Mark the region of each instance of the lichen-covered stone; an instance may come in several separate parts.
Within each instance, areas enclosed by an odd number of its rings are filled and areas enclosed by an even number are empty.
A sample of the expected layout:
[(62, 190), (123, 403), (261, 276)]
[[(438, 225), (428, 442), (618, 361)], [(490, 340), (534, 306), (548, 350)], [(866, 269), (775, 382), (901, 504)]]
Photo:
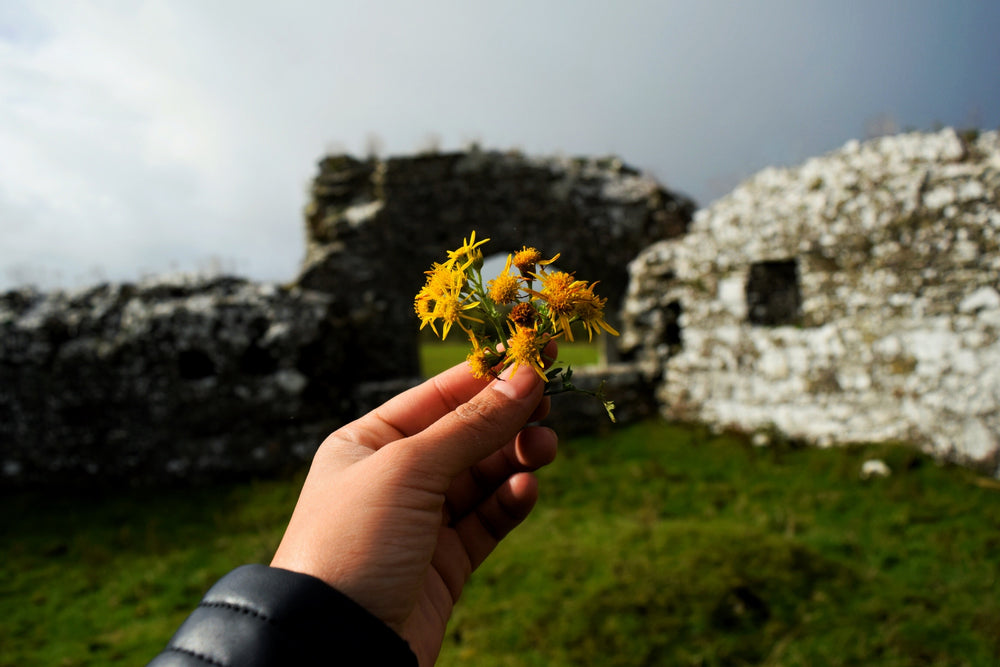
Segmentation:
[(790, 169), (767, 168), (706, 210), (698, 211), (686, 237), (654, 244), (632, 262), (622, 346), (629, 354), (661, 369), (658, 391), (664, 414), (753, 430), (774, 426), (794, 437), (822, 444), (900, 439), (915, 442), (942, 455), (997, 471), (1000, 431), (1000, 136), (990, 131), (968, 141), (949, 129), (933, 134), (907, 134), (861, 143), (852, 141), (839, 150)]
[(0, 460), (5, 484), (58, 483), (75, 485), (116, 482), (126, 483), (269, 470), (307, 459), (328, 430), (345, 417), (349, 395), (350, 343), (331, 295), (229, 278), (166, 277), (137, 284), (102, 285), (75, 292), (40, 293), (26, 288), (0, 295)]

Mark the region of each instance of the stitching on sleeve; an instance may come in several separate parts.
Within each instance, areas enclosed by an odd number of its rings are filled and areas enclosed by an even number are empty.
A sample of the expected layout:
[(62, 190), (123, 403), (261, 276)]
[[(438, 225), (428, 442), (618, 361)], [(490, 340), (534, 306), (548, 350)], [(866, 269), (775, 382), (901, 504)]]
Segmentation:
[(197, 606), (205, 608), (215, 608), (224, 609), (251, 616), (259, 619), (269, 624), (276, 626), (278, 625), (277, 621), (270, 617), (247, 607), (223, 602), (202, 602)]
[(167, 646), (166, 650), (188, 656), (212, 666), (217, 667), (228, 667), (225, 663), (220, 662), (210, 657), (200, 653), (186, 649), (174, 646)]

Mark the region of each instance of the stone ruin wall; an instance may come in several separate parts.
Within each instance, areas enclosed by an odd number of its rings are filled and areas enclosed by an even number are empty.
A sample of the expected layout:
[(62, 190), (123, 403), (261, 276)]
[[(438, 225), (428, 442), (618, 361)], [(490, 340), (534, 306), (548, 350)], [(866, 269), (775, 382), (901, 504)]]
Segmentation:
[[(141, 483), (214, 478), (280, 469), (307, 461), (329, 431), (418, 380), (417, 327), (411, 299), (423, 282), (423, 272), (475, 229), (479, 238), (492, 237), (487, 252), (505, 253), (527, 244), (557, 253), (589, 280), (599, 280), (611, 314), (621, 305), (628, 278), (626, 263), (652, 241), (684, 233), (695, 206), (614, 159), (532, 159), (512, 154), (474, 150), (380, 161), (334, 156), (321, 161), (306, 214), (308, 253), (298, 278), (288, 285), (260, 284), (234, 278), (163, 277), (136, 284), (102, 285), (73, 292), (42, 293), (22, 288), (0, 296), (0, 485)], [(594, 388), (604, 378), (614, 385), (622, 422), (654, 415), (651, 387), (636, 369), (627, 365), (576, 373), (579, 386)], [(567, 434), (605, 425), (606, 418), (595, 401), (558, 398), (553, 424)]]
[[(851, 441), (906, 440), (939, 454), (998, 474), (1000, 391), (1000, 140), (994, 131), (969, 141), (947, 130), (933, 135), (903, 135), (845, 147), (792, 169), (767, 169), (692, 219), (694, 205), (613, 159), (536, 159), (481, 150), (378, 161), (335, 156), (322, 160), (306, 212), (307, 254), (298, 278), (287, 285), (260, 284), (234, 278), (160, 278), (138, 284), (102, 285), (70, 293), (15, 290), (0, 296), (0, 485), (141, 483), (240, 475), (302, 464), (331, 429), (418, 381), (417, 337), (411, 302), (427, 267), (471, 232), (493, 239), (486, 250), (502, 254), (526, 244), (562, 254), (565, 266), (600, 284), (611, 314), (621, 306), (617, 364), (574, 375), (586, 387), (610, 379), (623, 422), (655, 414), (768, 433), (774, 430), (817, 444)], [(608, 426), (597, 403), (569, 396), (554, 406), (554, 426), (568, 434)]]
[(379, 341), (389, 355), (367, 361), (375, 377), (386, 378), (417, 374), (416, 338), (408, 336), (402, 345), (399, 333), (413, 331), (413, 296), (423, 284), (426, 270), (475, 230), (478, 238), (492, 239), (483, 249), (486, 255), (504, 255), (529, 244), (551, 254), (561, 252), (560, 263), (590, 281), (600, 281), (600, 294), (608, 298), (607, 311), (616, 314), (621, 307), (628, 280), (627, 265), (643, 247), (656, 240), (680, 236), (686, 231), (695, 207), (691, 201), (665, 190), (657, 182), (614, 159), (541, 159), (475, 149), (469, 151), (384, 160), (356, 160), (347, 156), (333, 156), (322, 161), (306, 211), (307, 254), (298, 282), (304, 288), (339, 294), (349, 301), (349, 319)]
[(950, 129), (931, 135), (910, 134), (845, 145), (842, 149), (792, 169), (766, 169), (709, 208), (698, 212), (686, 237), (654, 244), (633, 261), (622, 344), (660, 380), (656, 392), (665, 416), (765, 432), (774, 428), (792, 437), (819, 444), (895, 440), (914, 442), (937, 454), (1000, 475), (1000, 139), (995, 131), (965, 140)]
[(209, 479), (274, 470), (308, 460), (318, 444), (343, 415), (350, 389), (338, 380), (352, 360), (344, 353), (345, 329), (334, 298), (324, 294), (233, 278), (198, 278), (180, 276), (157, 278), (137, 284), (101, 285), (71, 293), (57, 291), (45, 294), (29, 289), (14, 290), (0, 296), (0, 484), (88, 487), (110, 484)]

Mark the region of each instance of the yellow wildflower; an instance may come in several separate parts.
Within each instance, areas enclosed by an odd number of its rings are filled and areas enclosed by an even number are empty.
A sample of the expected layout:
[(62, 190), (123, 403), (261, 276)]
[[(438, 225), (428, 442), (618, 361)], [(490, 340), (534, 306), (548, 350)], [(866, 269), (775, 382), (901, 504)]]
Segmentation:
[(415, 311), (421, 322), (421, 330), (428, 324), (431, 324), (433, 329), (433, 321), (435, 317), (433, 312), (435, 301), (428, 295), (421, 292), (417, 294), (414, 303)]
[(449, 262), (444, 264), (434, 263), (431, 269), (425, 272), (427, 276), (424, 288), (421, 291), (433, 296), (442, 294), (454, 288), (456, 282), (460, 279), (464, 282), (464, 273), (454, 267), (453, 263)]
[(430, 324), (435, 333), (438, 333), (434, 323), (437, 318), (436, 310), (437, 302), (446, 296), (454, 283), (453, 268), (448, 264), (434, 263), (431, 269), (425, 272), (427, 276), (424, 286), (420, 289), (415, 297), (414, 304), (416, 313), (421, 322), (421, 329)]
[(593, 290), (596, 282), (580, 290), (574, 312), (575, 316), (581, 322), (588, 333), (588, 340), (592, 340), (593, 333), (601, 334), (601, 329), (615, 336), (620, 334), (604, 320), (603, 310), (607, 300), (596, 295)]
[(521, 280), (517, 277), (510, 274), (512, 255), (508, 255), (505, 267), (499, 275), (488, 284), (490, 298), (496, 303), (503, 304), (512, 303), (518, 298)]
[(438, 334), (435, 323), (438, 319), (444, 321), (441, 335), (442, 341), (446, 338), (452, 326), (457, 323), (464, 331), (468, 331), (462, 320), (482, 323), (483, 321), (464, 312), (480, 305), (480, 301), (471, 301), (473, 294), (462, 294), (467, 285), (464, 273), (447, 264), (436, 264), (428, 273), (427, 282), (415, 297), (415, 310), (421, 321), (421, 330), (429, 323), (433, 331)]
[(519, 303), (513, 307), (508, 316), (513, 323), (524, 327), (534, 327), (538, 319), (538, 311), (529, 303)]
[[(423, 327), (428, 325), (444, 340), (455, 325), (465, 331), (472, 346), (465, 359), (470, 373), (477, 379), (497, 378), (501, 369), (508, 369), (513, 376), (523, 366), (529, 367), (547, 384), (545, 394), (575, 392), (587, 394), (601, 400), (612, 422), (614, 403), (606, 398), (603, 384), (594, 392), (577, 387), (571, 382), (572, 368), (543, 355), (546, 344), (562, 335), (573, 341), (572, 326), (579, 321), (591, 341), (595, 333), (619, 334), (603, 319), (606, 300), (595, 293), (596, 284), (577, 280), (572, 273), (554, 270), (551, 265), (559, 258), (559, 253), (546, 260), (538, 249), (524, 245), (520, 251), (508, 255), (503, 270), (485, 285), (482, 276), (483, 252), (480, 247), (490, 239), (477, 240), (474, 230), (458, 249), (449, 251), (443, 264), (435, 263), (426, 273), (425, 283), (414, 297), (414, 309)], [(552, 361), (555, 366), (546, 373), (545, 360)]]
[(500, 360), (500, 356), (493, 351), (481, 346), (475, 336), (470, 334), (470, 341), (473, 347), (466, 359), (471, 371), (472, 375), (478, 379), (489, 377), (496, 377), (497, 374), (496, 367)]
[(540, 352), (550, 338), (546, 336), (539, 336), (537, 329), (532, 327), (515, 326), (515, 331), (507, 342), (506, 351), (508, 362), (513, 364), (512, 374), (516, 372), (521, 365), (530, 366), (546, 383), (548, 380), (545, 375)]
[(470, 265), (475, 265), (478, 261), (480, 267), (483, 260), (483, 255), (479, 247), (491, 239), (484, 239), (476, 242), (476, 232), (472, 231), (469, 239), (463, 239), (463, 247), (452, 251), (448, 251), (449, 259), (449, 263), (459, 266), (461, 271), (465, 271)]
[(442, 340), (446, 339), (452, 325), (456, 324), (468, 333), (469, 331), (461, 320), (466, 320), (480, 323), (484, 320), (466, 314), (465, 311), (475, 308), (481, 304), (477, 301), (470, 301), (472, 294), (463, 297), (457, 289), (447, 293), (437, 300), (434, 311), (436, 316), (443, 320), (443, 327), (441, 336)]
[(532, 290), (531, 294), (545, 302), (549, 318), (558, 331), (565, 332), (567, 340), (574, 341), (570, 327), (571, 319), (574, 315), (581, 289), (587, 285), (583, 282), (575, 280), (572, 275), (564, 272), (553, 272), (534, 276), (542, 281), (541, 290), (537, 292)]
[(544, 266), (553, 263), (561, 254), (557, 254), (549, 260), (542, 260), (542, 255), (540, 251), (533, 247), (523, 246), (521, 251), (514, 254), (512, 258), (512, 264), (518, 269), (521, 274), (526, 276), (535, 270), (536, 265)]

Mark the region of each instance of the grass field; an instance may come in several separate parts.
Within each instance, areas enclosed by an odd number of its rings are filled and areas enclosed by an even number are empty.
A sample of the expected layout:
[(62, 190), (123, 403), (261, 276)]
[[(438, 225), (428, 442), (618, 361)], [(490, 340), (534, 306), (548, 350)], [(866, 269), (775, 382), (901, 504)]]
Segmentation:
[[(541, 500), (534, 514), (473, 577), (454, 616), (440, 665), (996, 665), (1000, 660), (1000, 491), (996, 482), (955, 467), (941, 466), (907, 448), (882, 446), (830, 449), (754, 448), (735, 436), (713, 435), (704, 429), (651, 422), (620, 429), (607, 437), (562, 442), (559, 460), (541, 473)], [(109, 490), (97, 499), (5, 496), (0, 542), (0, 665), (142, 665), (161, 648), (207, 587), (238, 563), (268, 561), (297, 495), (302, 476), (206, 489), (151, 492)], [(858, 474), (863, 460), (881, 456), (895, 472), (890, 478), (862, 481)]]

